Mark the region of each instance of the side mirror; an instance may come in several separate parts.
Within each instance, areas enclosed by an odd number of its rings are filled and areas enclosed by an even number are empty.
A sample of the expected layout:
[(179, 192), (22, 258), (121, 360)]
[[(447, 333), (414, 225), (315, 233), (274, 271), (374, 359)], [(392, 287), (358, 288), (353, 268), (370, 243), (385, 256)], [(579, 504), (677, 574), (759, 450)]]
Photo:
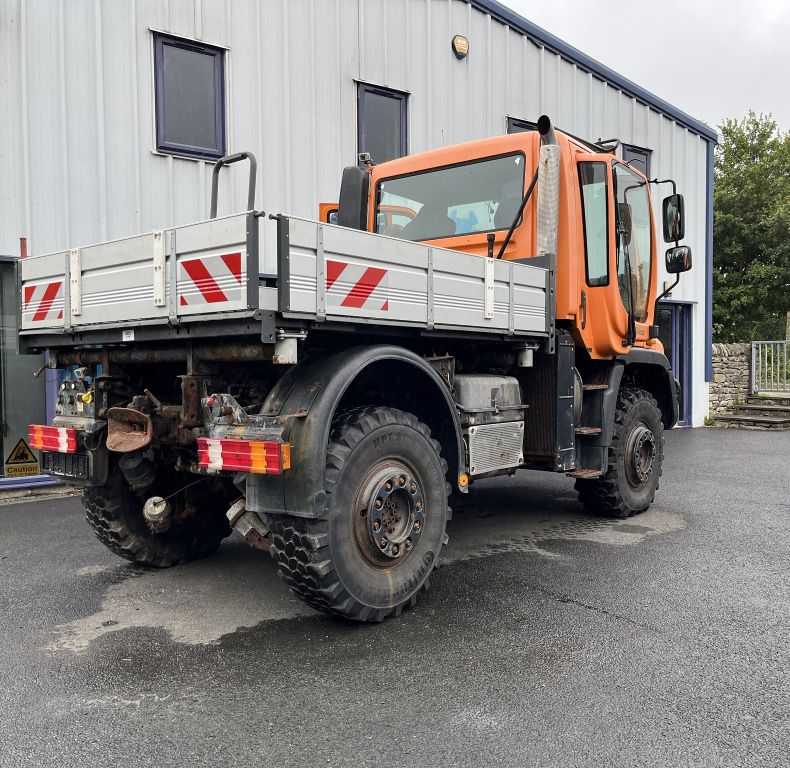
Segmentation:
[(367, 230), (368, 199), (369, 185), (370, 176), (366, 170), (357, 166), (350, 166), (343, 169), (338, 208), (337, 225), (360, 230)]
[(663, 200), (663, 236), (665, 242), (677, 242), (683, 238), (685, 233), (684, 214), (684, 199), (682, 194), (672, 194)]
[(665, 258), (665, 264), (667, 273), (674, 274), (685, 272), (691, 269), (692, 265), (692, 256), (690, 246), (677, 246), (666, 251)]
[(631, 206), (627, 203), (617, 203), (617, 216), (619, 225), (624, 235), (625, 243), (627, 245), (631, 244), (632, 234), (632, 227)]

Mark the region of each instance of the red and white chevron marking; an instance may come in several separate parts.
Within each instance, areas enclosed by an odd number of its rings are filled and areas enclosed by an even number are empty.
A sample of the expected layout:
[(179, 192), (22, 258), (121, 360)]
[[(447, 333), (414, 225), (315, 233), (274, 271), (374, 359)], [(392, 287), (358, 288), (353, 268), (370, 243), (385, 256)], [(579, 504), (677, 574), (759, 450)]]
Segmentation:
[(41, 322), (53, 320), (62, 320), (65, 303), (63, 285), (63, 280), (32, 285), (28, 284), (23, 286), (23, 315), (32, 322)]
[(335, 260), (327, 259), (326, 266), (326, 279), (327, 305), (355, 309), (371, 309), (385, 312), (389, 310), (388, 295), (388, 270), (380, 268), (354, 264)]
[(242, 252), (214, 254), (180, 260), (178, 270), (178, 301), (180, 306), (192, 306), (204, 304), (230, 303), (241, 301), (244, 280), (242, 273)]

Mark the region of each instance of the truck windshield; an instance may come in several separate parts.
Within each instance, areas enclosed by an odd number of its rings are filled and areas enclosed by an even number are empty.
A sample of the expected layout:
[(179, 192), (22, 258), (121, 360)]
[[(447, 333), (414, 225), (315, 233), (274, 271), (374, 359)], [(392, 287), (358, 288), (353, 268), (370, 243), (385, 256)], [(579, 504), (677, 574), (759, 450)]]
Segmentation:
[[(377, 205), (376, 228), (377, 233), (418, 241), (504, 230), (509, 228), (520, 206), (524, 190), (525, 156), (520, 152), (421, 172), (380, 181), (377, 187)], [(394, 209), (410, 213), (399, 218), (380, 214)]]

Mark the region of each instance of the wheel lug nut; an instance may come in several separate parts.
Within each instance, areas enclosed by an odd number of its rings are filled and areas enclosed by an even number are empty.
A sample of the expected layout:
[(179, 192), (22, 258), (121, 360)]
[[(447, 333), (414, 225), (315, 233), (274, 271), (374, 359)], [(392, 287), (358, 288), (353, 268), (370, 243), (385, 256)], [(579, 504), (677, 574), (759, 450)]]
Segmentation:
[(377, 532), (381, 529), (381, 524), (379, 520), (375, 520), (373, 524), (373, 529), (376, 533)]
[(405, 486), (406, 482), (406, 478), (404, 475), (400, 475), (402, 476), (399, 476), (398, 481), (399, 486)]
[(410, 486), (410, 491), (412, 494), (416, 493), (417, 489), (417, 487), (415, 483), (412, 483)]
[(380, 548), (385, 549), (387, 545), (387, 541), (386, 538), (382, 538), (379, 540), (379, 544)]
[(378, 498), (377, 498), (374, 503), (375, 508), (377, 509), (381, 509), (383, 505), (382, 499)]
[(399, 552), (399, 546), (396, 544), (391, 547), (391, 551), (392, 555), (396, 556)]
[(415, 505), (415, 507), (418, 512), (422, 510), (423, 505), (421, 501), (417, 501)]
[(411, 539), (406, 539), (405, 544), (405, 546), (407, 550), (411, 548), (412, 544), (412, 543)]
[(386, 491), (390, 491), (392, 488), (393, 487), (391, 482), (389, 481), (387, 482), (386, 482), (384, 487)]
[(421, 528), (421, 524), (419, 520), (414, 522), (414, 529), (415, 531), (419, 531)]

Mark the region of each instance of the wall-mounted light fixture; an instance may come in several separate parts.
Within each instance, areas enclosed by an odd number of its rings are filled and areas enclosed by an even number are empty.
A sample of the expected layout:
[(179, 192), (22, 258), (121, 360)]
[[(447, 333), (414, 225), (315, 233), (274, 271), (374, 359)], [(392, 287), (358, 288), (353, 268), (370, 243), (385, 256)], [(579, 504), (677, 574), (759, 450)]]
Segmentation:
[(452, 40), (451, 46), (454, 54), (458, 60), (465, 58), (469, 51), (469, 42), (468, 38), (462, 35), (455, 35)]

